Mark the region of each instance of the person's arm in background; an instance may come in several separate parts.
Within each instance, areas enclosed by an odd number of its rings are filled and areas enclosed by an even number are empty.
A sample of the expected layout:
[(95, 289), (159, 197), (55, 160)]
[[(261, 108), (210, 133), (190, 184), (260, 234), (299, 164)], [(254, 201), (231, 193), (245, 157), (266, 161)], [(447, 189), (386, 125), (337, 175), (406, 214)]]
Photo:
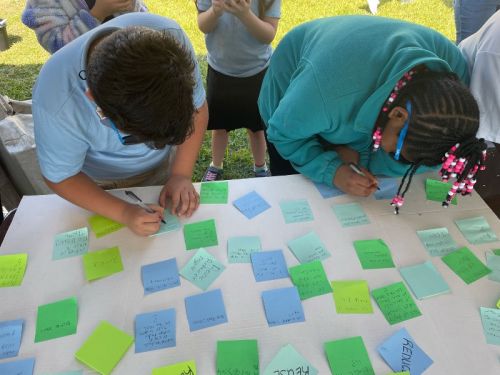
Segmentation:
[(222, 15), (224, 11), (223, 4), (224, 6), (224, 0), (211, 0), (211, 6), (207, 7), (210, 3), (206, 0), (198, 1), (194, 0), (198, 10), (198, 14), (197, 19), (199, 29), (205, 34), (212, 32), (216, 27), (219, 19)]

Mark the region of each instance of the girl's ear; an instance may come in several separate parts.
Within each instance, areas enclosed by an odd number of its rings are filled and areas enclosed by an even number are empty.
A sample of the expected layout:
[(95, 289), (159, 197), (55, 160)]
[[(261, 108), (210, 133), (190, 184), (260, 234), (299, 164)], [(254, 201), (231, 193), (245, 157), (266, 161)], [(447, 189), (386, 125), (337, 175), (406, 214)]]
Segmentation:
[(389, 119), (392, 119), (397, 120), (398, 124), (400, 121), (402, 126), (407, 119), (408, 117), (408, 111), (403, 107), (399, 106), (395, 106), (389, 113), (388, 115)]
[(94, 98), (90, 90), (91, 89), (87, 89), (85, 92), (85, 96), (91, 101), (94, 102)]

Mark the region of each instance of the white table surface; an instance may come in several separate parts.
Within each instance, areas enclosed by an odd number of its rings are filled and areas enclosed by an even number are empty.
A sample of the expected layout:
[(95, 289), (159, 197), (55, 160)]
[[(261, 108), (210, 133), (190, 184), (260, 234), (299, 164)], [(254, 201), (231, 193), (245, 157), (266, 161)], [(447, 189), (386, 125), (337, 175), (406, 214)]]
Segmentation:
[[(438, 202), (425, 201), (424, 176), (416, 176), (400, 216), (395, 216), (387, 200), (346, 196), (324, 199), (309, 180), (298, 176), (229, 180), (229, 203), (225, 205), (202, 205), (190, 219), (182, 220), (182, 224), (215, 218), (219, 245), (206, 249), (227, 267), (208, 290), (221, 288), (228, 317), (228, 323), (190, 333), (183, 298), (203, 291), (181, 277), (181, 286), (145, 296), (140, 277), (141, 266), (175, 257), (180, 270), (196, 252), (186, 251), (182, 230), (151, 238), (141, 238), (125, 228), (99, 239), (90, 233), (89, 252), (119, 245), (125, 271), (93, 282), (86, 282), (81, 257), (52, 261), (52, 245), (56, 234), (88, 225), (87, 219), (91, 214), (54, 195), (24, 197), (0, 250), (0, 254), (29, 253), (25, 277), (21, 287), (0, 288), (0, 320), (26, 319), (18, 358), (0, 360), (0, 363), (36, 356), (35, 374), (85, 368), (84, 374), (93, 373), (74, 358), (74, 354), (101, 320), (105, 320), (133, 336), (135, 315), (175, 307), (177, 318), (177, 347), (135, 354), (133, 344), (115, 369), (114, 374), (150, 374), (153, 368), (193, 359), (201, 375), (215, 374), (216, 340), (257, 339), (262, 372), (281, 347), (290, 343), (323, 374), (331, 374), (322, 345), (327, 341), (357, 336), (362, 336), (376, 374), (385, 375), (391, 371), (376, 351), (376, 346), (404, 326), (420, 346), (434, 361), (425, 375), (463, 374), (500, 375), (500, 346), (486, 344), (478, 307), (493, 307), (500, 296), (500, 284), (484, 278), (468, 286), (439, 259), (429, 255), (417, 237), (416, 230), (446, 226), (458, 246), (467, 246), (484, 262), (486, 250), (500, 247), (500, 242), (480, 245), (470, 245), (455, 226), (454, 219), (484, 215), (495, 233), (500, 234), (500, 222), (478, 195), (459, 199), (459, 205), (443, 210)], [(292, 285), (290, 278), (256, 283), (250, 264), (227, 264), (227, 238), (237, 236), (260, 236), (263, 251), (282, 248), (288, 267), (299, 264), (285, 243), (312, 230), (317, 233), (333, 256), (322, 262), (329, 280), (367, 279), (370, 290), (403, 280), (397, 268), (431, 260), (450, 286), (452, 293), (416, 302), (423, 315), (392, 326), (387, 322), (373, 299), (374, 313), (354, 315), (337, 314), (331, 293), (303, 301), (306, 322), (268, 328), (261, 298), (261, 291)], [(77, 296), (79, 308), (77, 334), (35, 344), (34, 339), (37, 306), (73, 296)], [(397, 269), (362, 270), (352, 244), (356, 240), (381, 238), (389, 245)], [(372, 224), (343, 229), (330, 207), (333, 203), (360, 202)], [(315, 219), (313, 222), (285, 224), (279, 205), (280, 200), (308, 199)], [(240, 213), (230, 202), (253, 190), (257, 191), (273, 207), (251, 220)], [(134, 188), (145, 201), (156, 201), (161, 187)]]

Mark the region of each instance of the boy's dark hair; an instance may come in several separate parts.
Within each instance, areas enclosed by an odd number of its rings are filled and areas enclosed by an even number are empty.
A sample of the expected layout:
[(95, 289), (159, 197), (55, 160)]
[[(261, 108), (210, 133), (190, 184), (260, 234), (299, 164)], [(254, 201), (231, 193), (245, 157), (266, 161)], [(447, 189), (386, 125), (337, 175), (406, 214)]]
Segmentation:
[(195, 64), (189, 51), (166, 32), (153, 30), (143, 27), (128, 27), (112, 33), (99, 41), (91, 52), (86, 67), (86, 79), (90, 90), (96, 103), (120, 130), (132, 135), (141, 142), (153, 142), (156, 148), (161, 148), (168, 144), (173, 145), (181, 144), (193, 131), (193, 115), (195, 111), (193, 100), (194, 80), (193, 75)]

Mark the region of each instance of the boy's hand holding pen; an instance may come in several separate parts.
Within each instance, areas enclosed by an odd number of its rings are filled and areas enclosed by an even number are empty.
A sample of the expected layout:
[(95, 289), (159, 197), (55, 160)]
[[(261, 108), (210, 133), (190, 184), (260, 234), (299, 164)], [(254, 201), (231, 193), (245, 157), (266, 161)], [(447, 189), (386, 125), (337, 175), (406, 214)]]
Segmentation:
[(126, 195), (132, 199), (137, 204), (130, 203), (126, 204), (125, 208), (122, 214), (123, 216), (123, 223), (125, 224), (135, 233), (142, 236), (148, 236), (157, 233), (160, 228), (161, 222), (166, 223), (163, 219), (163, 208), (155, 205), (147, 205), (131, 191), (125, 191)]

